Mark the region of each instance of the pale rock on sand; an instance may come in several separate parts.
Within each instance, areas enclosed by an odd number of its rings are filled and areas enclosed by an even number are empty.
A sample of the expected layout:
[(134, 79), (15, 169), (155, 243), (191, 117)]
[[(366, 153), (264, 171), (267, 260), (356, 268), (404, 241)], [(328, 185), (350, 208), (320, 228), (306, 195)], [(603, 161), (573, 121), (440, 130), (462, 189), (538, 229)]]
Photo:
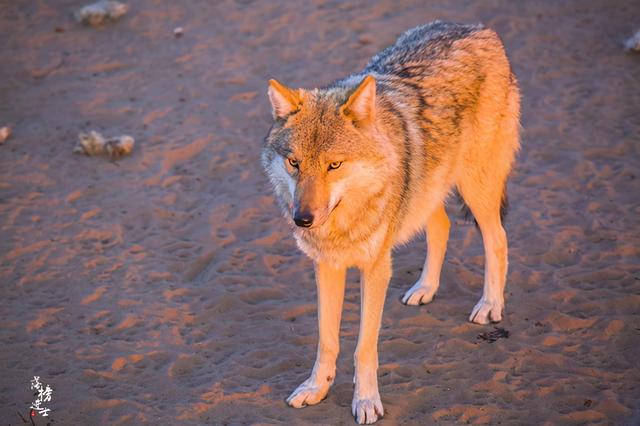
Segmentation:
[(0, 129), (0, 144), (4, 143), (9, 137), (11, 134), (12, 130), (10, 126), (5, 126), (1, 128)]
[(637, 30), (634, 35), (625, 42), (625, 50), (630, 51), (640, 52), (640, 30)]
[(75, 13), (76, 20), (84, 25), (97, 26), (108, 21), (115, 20), (126, 14), (129, 10), (129, 6), (121, 2), (110, 0), (100, 0), (100, 1), (83, 7)]
[(126, 135), (105, 139), (103, 135), (96, 131), (92, 131), (88, 133), (80, 133), (78, 136), (78, 142), (72, 152), (83, 154), (90, 156), (101, 155), (106, 153), (111, 159), (116, 159), (131, 153), (135, 144), (135, 140), (130, 136)]
[(176, 37), (180, 37), (184, 34), (184, 30), (183, 27), (176, 27), (174, 30), (174, 36)]

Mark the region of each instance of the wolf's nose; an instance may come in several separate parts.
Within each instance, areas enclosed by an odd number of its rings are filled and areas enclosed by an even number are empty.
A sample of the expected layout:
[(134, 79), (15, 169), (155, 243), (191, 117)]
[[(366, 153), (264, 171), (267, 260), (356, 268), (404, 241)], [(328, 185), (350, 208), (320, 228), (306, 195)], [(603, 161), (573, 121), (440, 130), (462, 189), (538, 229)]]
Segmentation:
[(295, 222), (297, 226), (304, 227), (310, 227), (313, 223), (314, 218), (312, 214), (307, 212), (303, 212), (299, 213), (294, 214), (294, 222)]

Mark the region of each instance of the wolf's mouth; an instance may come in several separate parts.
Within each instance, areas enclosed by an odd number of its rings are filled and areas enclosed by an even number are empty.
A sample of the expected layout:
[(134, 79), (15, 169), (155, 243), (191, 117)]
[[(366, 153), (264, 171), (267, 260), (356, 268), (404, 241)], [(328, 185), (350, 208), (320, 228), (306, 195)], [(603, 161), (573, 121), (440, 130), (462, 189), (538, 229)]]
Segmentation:
[(338, 206), (341, 202), (342, 200), (340, 199), (334, 206), (331, 210), (327, 216), (327, 219), (332, 213)]
[(319, 224), (316, 226), (311, 226), (314, 227), (319, 227), (325, 224), (329, 219), (334, 210), (336, 209), (341, 202), (341, 198), (333, 207), (329, 212), (323, 222)]
[(304, 228), (297, 227), (297, 229), (303, 230), (307, 230), (307, 231), (319, 228), (320, 227), (326, 223), (329, 219), (334, 210), (339, 206), (341, 202), (341, 198), (333, 207), (329, 212), (324, 220), (320, 223), (313, 223), (311, 226)]

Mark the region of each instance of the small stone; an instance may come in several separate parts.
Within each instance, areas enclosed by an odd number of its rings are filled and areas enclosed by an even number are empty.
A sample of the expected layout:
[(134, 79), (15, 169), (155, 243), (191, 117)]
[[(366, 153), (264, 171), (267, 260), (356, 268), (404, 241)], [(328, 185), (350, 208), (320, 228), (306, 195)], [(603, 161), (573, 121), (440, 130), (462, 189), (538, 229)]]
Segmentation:
[(115, 20), (121, 17), (127, 13), (129, 9), (129, 6), (121, 2), (110, 0), (102, 0), (83, 7), (74, 14), (77, 21), (85, 25), (94, 26), (98, 26), (106, 22)]
[(135, 141), (132, 137), (127, 135), (123, 135), (115, 138), (110, 139), (105, 142), (105, 149), (107, 153), (111, 159), (116, 159), (129, 154), (132, 152), (135, 142)]
[(173, 32), (175, 37), (180, 37), (184, 34), (184, 30), (183, 27), (176, 27)]
[(625, 50), (629, 51), (640, 52), (640, 30), (638, 30), (635, 34), (626, 41), (624, 45), (625, 49)]
[(103, 135), (96, 131), (92, 131), (88, 133), (80, 133), (78, 136), (78, 142), (72, 151), (75, 153), (84, 154), (88, 156), (92, 156), (106, 154), (113, 160), (117, 159), (123, 156), (131, 153), (135, 144), (135, 140), (131, 136), (125, 135), (106, 139)]
[(10, 126), (5, 126), (1, 128), (0, 129), (0, 144), (4, 143), (10, 136), (12, 132), (12, 130)]

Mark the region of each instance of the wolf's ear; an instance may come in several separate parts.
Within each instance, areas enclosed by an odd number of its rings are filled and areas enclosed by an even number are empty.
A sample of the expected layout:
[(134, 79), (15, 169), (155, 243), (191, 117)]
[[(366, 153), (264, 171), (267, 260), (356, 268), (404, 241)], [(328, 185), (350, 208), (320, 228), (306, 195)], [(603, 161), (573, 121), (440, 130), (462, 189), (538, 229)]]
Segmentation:
[(274, 119), (283, 118), (300, 108), (301, 102), (300, 91), (291, 89), (273, 79), (269, 80), (268, 94), (272, 107), (272, 112)]
[(376, 80), (372, 75), (367, 75), (346, 102), (340, 109), (343, 114), (357, 122), (363, 122), (375, 119)]

